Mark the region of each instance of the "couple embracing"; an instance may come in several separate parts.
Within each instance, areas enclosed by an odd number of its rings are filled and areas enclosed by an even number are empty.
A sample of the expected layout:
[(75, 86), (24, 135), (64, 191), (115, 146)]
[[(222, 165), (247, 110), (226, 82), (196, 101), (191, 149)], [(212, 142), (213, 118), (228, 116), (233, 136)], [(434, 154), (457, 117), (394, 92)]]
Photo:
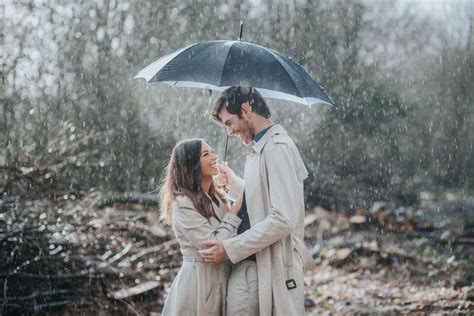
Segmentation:
[[(283, 127), (271, 121), (269, 107), (255, 88), (231, 87), (224, 91), (214, 106), (213, 118), (220, 125), (225, 127), (229, 135), (239, 137), (250, 149), (245, 166), (244, 179), (240, 178), (229, 167), (217, 164), (218, 157), (202, 139), (186, 140), (178, 143), (173, 150), (160, 191), (161, 203), (161, 215), (172, 225), (183, 256), (183, 264), (173, 283), (162, 311), (163, 315), (304, 315), (304, 269), (313, 267), (313, 262), (304, 244), (304, 206), (303, 181), (307, 176), (307, 170), (295, 145)], [(214, 178), (218, 173), (224, 189), (216, 185)]]

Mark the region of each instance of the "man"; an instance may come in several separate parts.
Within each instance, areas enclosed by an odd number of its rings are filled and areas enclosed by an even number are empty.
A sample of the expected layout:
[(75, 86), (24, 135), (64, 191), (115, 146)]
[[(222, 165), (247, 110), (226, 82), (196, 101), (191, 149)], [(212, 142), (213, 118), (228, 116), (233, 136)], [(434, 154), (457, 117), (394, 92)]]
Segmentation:
[(228, 315), (304, 315), (304, 292), (303, 268), (305, 264), (314, 265), (303, 242), (304, 234), (304, 206), (303, 181), (307, 176), (307, 171), (295, 145), (282, 126), (275, 124), (269, 119), (270, 110), (262, 97), (255, 88), (231, 87), (224, 91), (214, 107), (213, 116), (215, 120), (226, 128), (229, 135), (239, 137), (245, 145), (252, 146), (246, 160), (244, 180), (238, 177), (228, 167), (221, 167), (223, 179), (228, 186), (231, 197), (238, 197), (243, 192), (244, 197), (239, 215), (242, 220), (237, 236), (223, 241), (206, 240), (205, 245), (208, 249), (201, 251), (201, 255), (206, 262), (215, 264), (227, 259), (234, 263), (228, 285), (227, 307)]

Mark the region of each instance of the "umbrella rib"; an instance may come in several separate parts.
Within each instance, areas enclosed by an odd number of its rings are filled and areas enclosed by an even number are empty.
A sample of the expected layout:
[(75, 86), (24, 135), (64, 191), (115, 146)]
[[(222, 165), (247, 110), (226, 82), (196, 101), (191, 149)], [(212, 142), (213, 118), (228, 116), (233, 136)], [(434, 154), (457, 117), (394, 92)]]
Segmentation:
[(227, 51), (226, 57), (224, 62), (223, 65), (220, 76), (218, 83), (218, 86), (221, 87), (222, 85), (222, 80), (224, 72), (225, 66), (228, 60), (230, 55), (229, 54), (230, 50), (234, 44), (236, 42), (232, 42), (229, 46), (228, 50)]
[[(161, 69), (154, 74), (150, 79), (151, 80), (155, 77), (168, 65), (174, 60), (183, 54), (191, 48), (201, 43), (198, 42), (196, 43), (194, 43), (184, 48), (177, 54), (172, 58), (165, 63)], [(176, 85), (177, 81), (176, 82), (173, 86)], [(163, 58), (166, 57), (165, 55)], [(171, 54), (173, 54), (172, 52)]]
[[(288, 67), (286, 60), (285, 60), (271, 49), (268, 49), (268, 50), (280, 63), (285, 69), (286, 70), (289, 77), (291, 78), (294, 85), (296, 89), (297, 89), (301, 96), (301, 98), (307, 98), (301, 92), (301, 91), (298, 86), (294, 83), (293, 75), (288, 71), (292, 67)], [(305, 80), (302, 78), (301, 77), (299, 73), (297, 73), (298, 76), (301, 82), (303, 82), (306, 84)], [(298, 63), (295, 62), (297, 65), (301, 67)], [(291, 57), (286, 57), (289, 58)]]
[[(334, 102), (329, 96), (319, 82), (318, 82), (312, 78), (310, 74), (304, 70), (304, 68), (297, 62), (293, 59), (291, 57), (287, 56), (287, 57), (290, 61), (294, 63), (304, 71), (307, 73), (317, 86), (322, 92), (323, 96), (327, 97), (329, 101), (321, 99), (318, 95), (318, 99), (328, 103), (328, 104), (332, 105), (336, 104)], [(279, 61), (280, 61), (281, 65), (288, 71), (288, 68), (291, 69), (291, 67), (286, 61), (286, 60), (273, 50), (269, 49), (269, 50), (274, 57)], [(295, 75), (299, 76), (300, 81), (307, 85), (305, 78), (302, 78), (300, 73), (296, 73)], [(302, 94), (300, 89), (299, 89), (297, 85), (295, 85), (296, 88), (300, 93), (302, 96), (300, 97), (307, 100), (308, 96)], [(290, 76), (292, 79), (293, 80), (293, 76)]]

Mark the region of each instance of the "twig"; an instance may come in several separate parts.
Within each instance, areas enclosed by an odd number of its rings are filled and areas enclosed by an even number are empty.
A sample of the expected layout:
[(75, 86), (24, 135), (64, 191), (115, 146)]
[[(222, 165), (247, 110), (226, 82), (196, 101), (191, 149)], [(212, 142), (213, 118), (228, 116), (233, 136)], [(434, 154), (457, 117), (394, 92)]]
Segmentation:
[(11, 297), (6, 299), (15, 300), (28, 300), (37, 297), (50, 295), (59, 294), (66, 294), (73, 293), (73, 291), (64, 289), (63, 290), (59, 289), (61, 290), (53, 290), (41, 292), (35, 291), (32, 294), (25, 296)]
[(135, 310), (134, 306), (133, 306), (129, 303), (126, 301), (122, 299), (120, 299), (116, 300), (122, 303), (131, 311), (132, 311), (135, 315), (140, 316), (142, 315), (137, 311)]
[(412, 232), (414, 233), (407, 234), (407, 237), (412, 238), (421, 238), (421, 237), (429, 239), (433, 242), (444, 244), (446, 244), (451, 243), (452, 245), (457, 244), (474, 245), (474, 240), (469, 238), (455, 237), (451, 239), (447, 240), (444, 240), (439, 238), (435, 236), (418, 233)]
[(106, 262), (103, 262), (98, 265), (99, 268), (103, 268), (107, 266), (116, 261), (122, 257), (130, 251), (133, 245), (132, 241), (131, 243), (130, 241), (122, 250)]
[(0, 315), (2, 314), (6, 303), (8, 302), (7, 295), (7, 289), (8, 289), (7, 285), (8, 279), (8, 275), (5, 279), (4, 284), (4, 298), (0, 311)]
[(135, 261), (139, 258), (150, 253), (157, 252), (170, 247), (173, 245), (177, 244), (177, 239), (173, 239), (166, 242), (161, 244), (161, 245), (150, 247), (141, 251), (140, 252), (125, 259), (118, 264), (119, 267), (127, 267), (130, 263)]
[(103, 208), (107, 206), (110, 206), (114, 204), (132, 204), (136, 203), (148, 206), (154, 206), (159, 205), (159, 200), (156, 195), (136, 192), (127, 192), (129, 193), (116, 194), (102, 201), (97, 205), (99, 208)]
[(81, 297), (80, 300), (66, 300), (54, 302), (49, 302), (44, 304), (36, 305), (35, 304), (34, 310), (37, 311), (42, 310), (40, 309), (51, 307), (62, 306), (72, 304), (86, 305), (90, 305), (91, 303), (87, 298)]
[(147, 281), (136, 286), (124, 288), (111, 293), (112, 296), (117, 299), (121, 299), (140, 294), (151, 290), (159, 286), (161, 282), (153, 281)]
[(11, 277), (22, 279), (37, 279), (41, 280), (56, 279), (82, 278), (86, 277), (89, 278), (101, 278), (97, 276), (93, 276), (88, 270), (84, 270), (78, 273), (61, 275), (48, 275), (30, 274), (26, 273), (20, 274), (10, 274), (0, 273), (0, 278), (6, 277), (10, 276)]

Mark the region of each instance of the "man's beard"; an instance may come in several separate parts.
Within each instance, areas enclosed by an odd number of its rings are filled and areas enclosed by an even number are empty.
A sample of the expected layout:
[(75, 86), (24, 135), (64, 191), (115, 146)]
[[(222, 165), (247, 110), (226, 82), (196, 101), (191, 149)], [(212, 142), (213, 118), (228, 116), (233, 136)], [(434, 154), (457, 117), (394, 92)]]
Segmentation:
[(245, 146), (249, 146), (253, 145), (253, 141), (255, 140), (255, 129), (254, 127), (249, 124), (251, 123), (245, 122), (246, 124), (246, 131), (250, 137), (248, 143), (244, 143)]

